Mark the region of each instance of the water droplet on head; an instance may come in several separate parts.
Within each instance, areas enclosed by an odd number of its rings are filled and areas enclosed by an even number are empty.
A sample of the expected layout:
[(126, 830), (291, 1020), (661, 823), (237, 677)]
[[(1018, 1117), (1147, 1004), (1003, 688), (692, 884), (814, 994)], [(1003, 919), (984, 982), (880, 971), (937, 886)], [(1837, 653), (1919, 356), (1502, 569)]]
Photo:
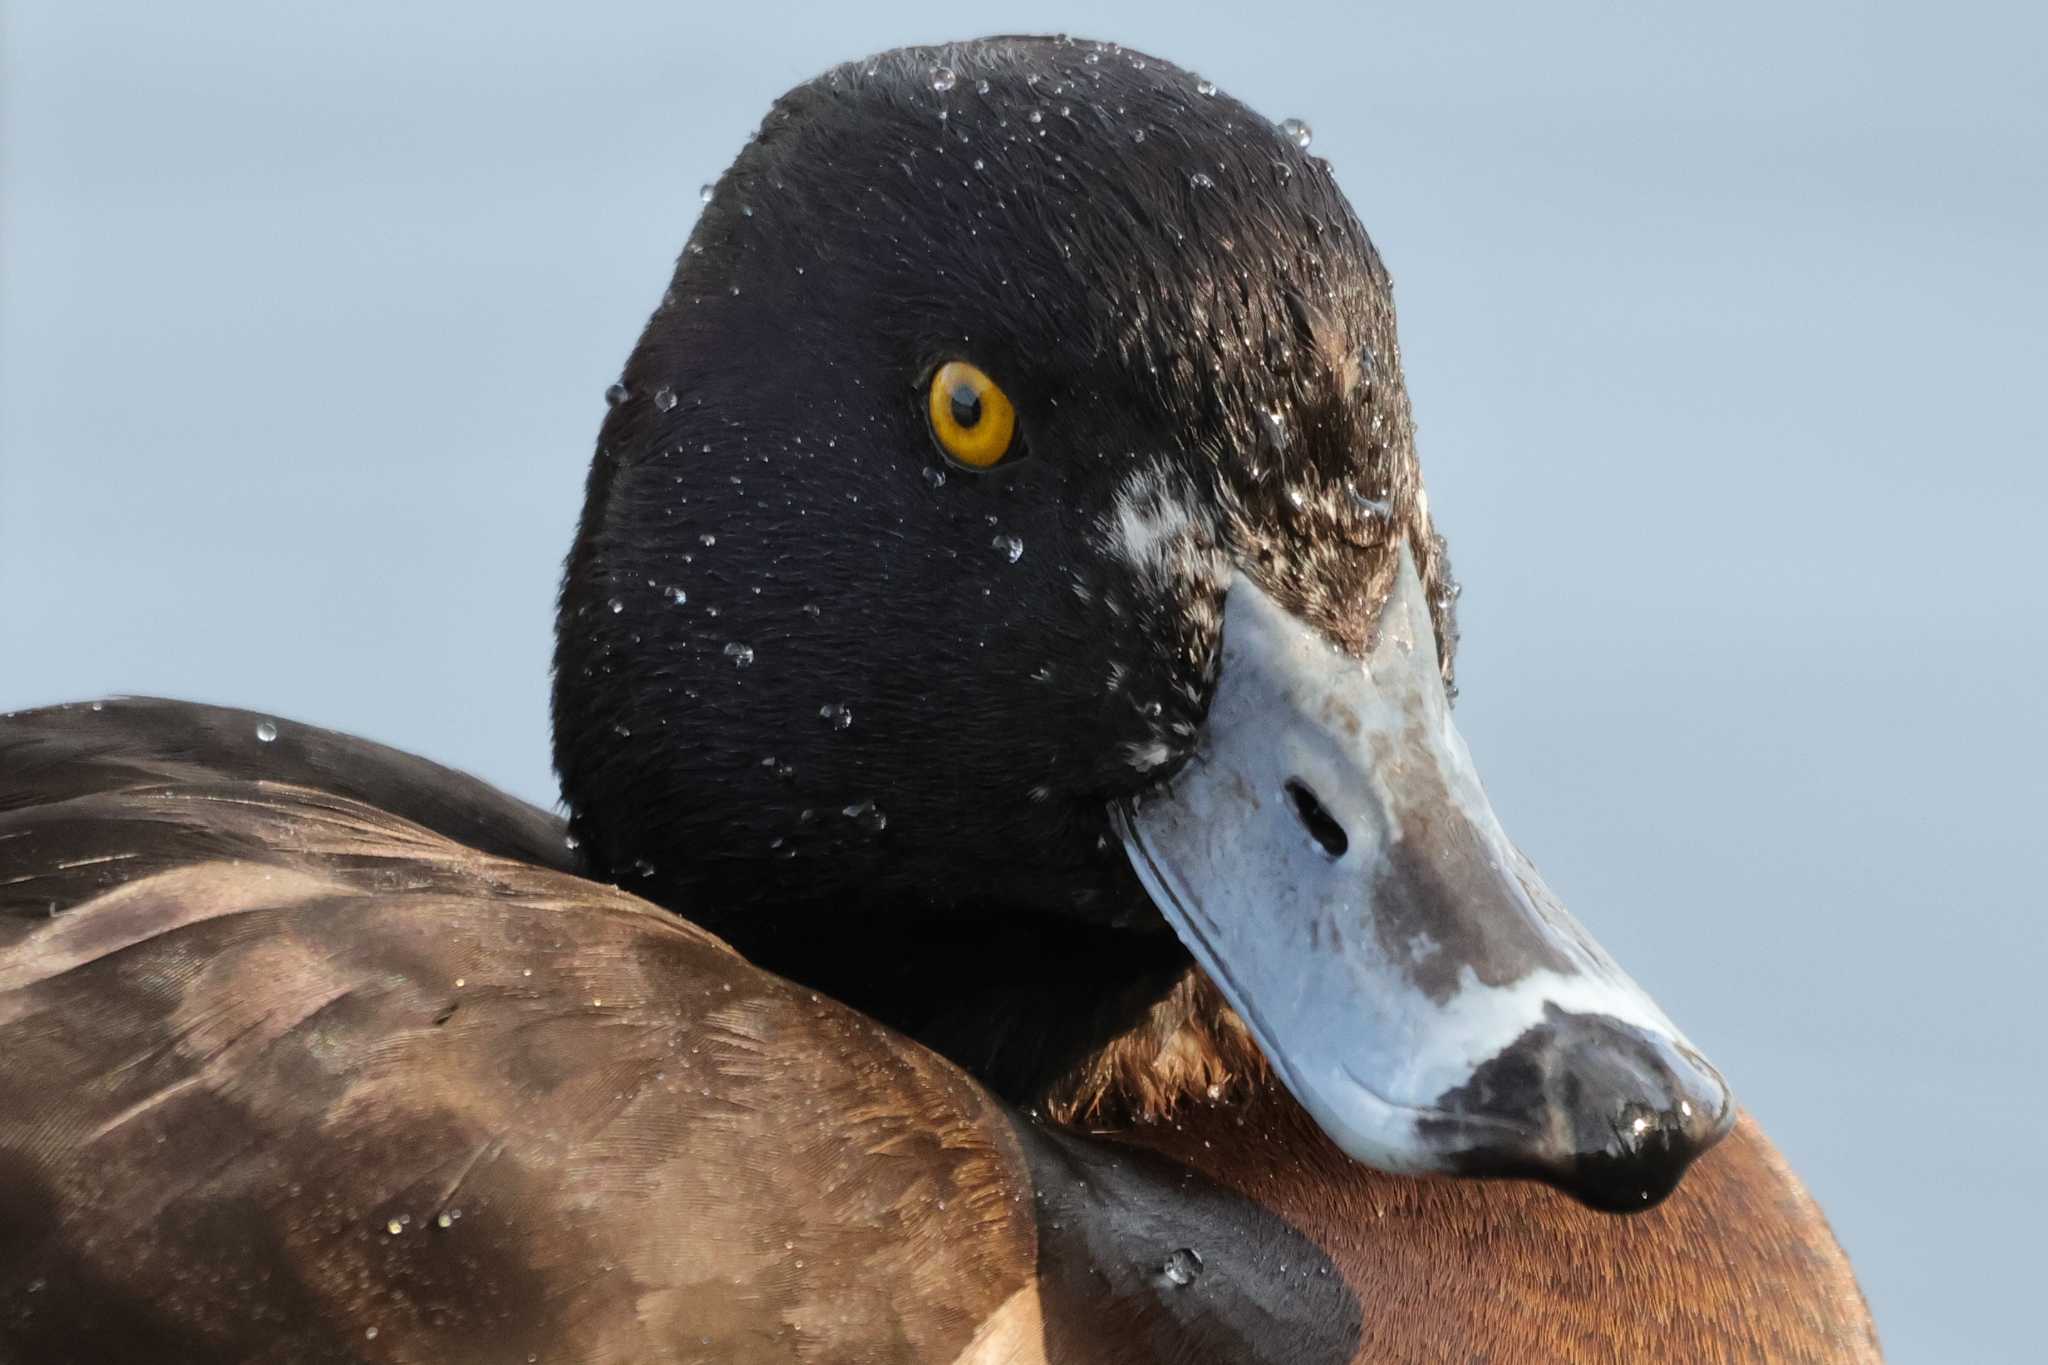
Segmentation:
[(1203, 1273), (1203, 1261), (1199, 1254), (1191, 1248), (1180, 1248), (1169, 1254), (1162, 1267), (1162, 1273), (1176, 1287), (1186, 1287)]
[(1019, 536), (1005, 534), (999, 534), (991, 540), (992, 547), (1004, 553), (1010, 563), (1017, 563), (1024, 553), (1024, 544)]
[(1276, 448), (1284, 450), (1289, 443), (1290, 435), (1284, 414), (1277, 408), (1259, 410), (1260, 417), (1265, 426), (1269, 437)]
[(707, 548), (715, 546), (717, 538), (713, 533), (704, 533), (699, 536), (699, 540), (700, 544)]
[(737, 642), (728, 642), (724, 647), (723, 653), (733, 660), (736, 667), (744, 668), (750, 665), (754, 660), (754, 651), (750, 646)]
[(1354, 504), (1359, 510), (1376, 519), (1386, 519), (1392, 515), (1393, 507), (1390, 499), (1369, 497), (1353, 483), (1346, 481), (1346, 491)]
[(946, 477), (943, 471), (935, 467), (927, 466), (922, 471), (924, 481), (932, 488), (936, 489), (942, 487), (946, 481)]
[(625, 385), (621, 383), (614, 383), (605, 390), (605, 399), (608, 406), (617, 407), (627, 399), (629, 392)]
[(1214, 82), (1206, 79), (1199, 79), (1196, 86), (1198, 94), (1207, 97), (1217, 94), (1218, 88)]
[(1278, 124), (1280, 132), (1299, 148), (1306, 149), (1311, 145), (1313, 138), (1313, 131), (1309, 124), (1299, 118), (1286, 118)]
[(828, 703), (819, 708), (819, 716), (824, 719), (836, 730), (846, 730), (853, 724), (853, 714), (850, 708), (842, 704)]
[(1035, 108), (1027, 113), (1027, 121), (1033, 124), (1040, 124), (1043, 120), (1043, 111)]
[(699, 194), (701, 203), (707, 204), (713, 201), (715, 190), (713, 184), (707, 183), (700, 186)]
[(842, 814), (869, 832), (879, 832), (886, 827), (887, 816), (877, 808), (871, 798), (842, 808)]
[(653, 402), (658, 411), (667, 412), (673, 409), (677, 404), (677, 398), (672, 388), (663, 385), (653, 393)]
[(267, 719), (258, 723), (255, 729), (255, 734), (260, 742), (267, 743), (274, 741), (277, 737), (278, 733), (276, 725)]
[(615, 597), (609, 600), (608, 604), (610, 611), (614, 614), (618, 614), (622, 613), (624, 605), (622, 599)]
[(687, 603), (687, 595), (684, 589), (680, 587), (670, 587), (667, 594), (674, 605), (680, 606)]
[(990, 82), (984, 78), (976, 81), (975, 87), (978, 93), (985, 95), (990, 93), (991, 89)]
[(1204, 190), (1214, 188), (1216, 183), (1212, 177), (1205, 172), (1198, 171), (1189, 176), (1189, 182), (1194, 188)]
[(957, 82), (957, 73), (948, 66), (941, 65), (933, 67), (930, 73), (930, 85), (934, 91), (942, 93), (952, 90)]

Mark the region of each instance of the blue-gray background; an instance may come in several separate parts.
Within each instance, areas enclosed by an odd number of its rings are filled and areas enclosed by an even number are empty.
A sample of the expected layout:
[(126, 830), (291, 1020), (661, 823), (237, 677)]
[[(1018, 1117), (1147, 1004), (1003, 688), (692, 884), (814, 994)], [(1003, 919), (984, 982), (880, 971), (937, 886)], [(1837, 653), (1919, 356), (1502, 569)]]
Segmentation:
[(2037, 1361), (2048, 1112), (2038, 1025), (2044, 993), (2044, 724), (2048, 242), (2048, 24), (2037, 5), (1429, 3), (889, 5), (559, 6), (543, 17), (494, 4), (357, 4), (276, 17), (256, 6), (7, 2), (0, 98), (0, 707), (133, 690), (244, 704), (379, 737), (552, 801), (544, 733), (551, 602), (606, 384), (614, 377), (713, 178), (777, 92), (834, 61), (901, 42), (1063, 26), (1148, 49), (1203, 72), (1272, 117), (1306, 117), (1394, 269), (1432, 500), (1466, 582), (1462, 720), (1504, 818), (1572, 905), (1726, 1069), (1833, 1216), (1897, 1362)]

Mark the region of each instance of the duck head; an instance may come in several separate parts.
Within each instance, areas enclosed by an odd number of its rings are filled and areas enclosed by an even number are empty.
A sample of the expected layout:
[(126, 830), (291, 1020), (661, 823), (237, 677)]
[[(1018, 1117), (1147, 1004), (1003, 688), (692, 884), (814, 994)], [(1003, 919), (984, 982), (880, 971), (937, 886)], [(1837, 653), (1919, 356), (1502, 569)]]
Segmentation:
[(1184, 70), (1122, 49), (1057, 40), (1005, 39), (896, 52), (835, 70), (782, 98), (711, 194), (668, 288), (613, 391), (561, 600), (554, 713), (557, 768), (593, 869), (714, 928), (763, 965), (813, 984), (931, 1043), (1020, 1103), (1059, 1095), (1144, 1109), (1269, 1065), (1339, 1148), (1385, 1171), (1535, 1176), (1608, 1209), (1654, 1204), (1734, 1118), (1724, 1082), (1562, 908), (1498, 824), (1451, 718), (1454, 586), (1418, 471), (1386, 268), (1299, 128), (1279, 128)]

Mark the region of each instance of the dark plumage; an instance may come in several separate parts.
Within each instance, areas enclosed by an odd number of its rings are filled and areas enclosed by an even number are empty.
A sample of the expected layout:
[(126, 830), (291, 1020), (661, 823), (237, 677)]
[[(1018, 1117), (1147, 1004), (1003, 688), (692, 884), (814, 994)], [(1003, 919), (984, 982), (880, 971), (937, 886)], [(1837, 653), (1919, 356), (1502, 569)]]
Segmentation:
[[(1441, 704), (1455, 643), (1449, 572), (1421, 490), (1385, 271), (1324, 166), (1253, 113), (1166, 63), (1090, 43), (1007, 39), (890, 54), (836, 70), (784, 98), (722, 181), (614, 393), (560, 599), (554, 727), (569, 823), (394, 750), (285, 721), (175, 702), (119, 701), (0, 717), (0, 1361), (580, 1360), (1029, 1362), (1876, 1360), (1856, 1284), (1818, 1211), (1746, 1123), (1660, 1208), (1615, 1220), (1537, 1186), (1387, 1176), (1344, 1155), (1380, 1133), (1303, 1110), (1131, 867), (1134, 813), (1213, 764), (1225, 614), (1262, 601), (1305, 664), (1284, 679), (1386, 672)], [(1600, 1072), (1526, 1034), (1438, 1108), (1381, 1100), (1446, 1128), (1476, 1124), (1526, 1169), (1570, 1186), (1546, 1133), (1621, 1173), (1584, 1197), (1649, 1206), (1733, 1118), (1678, 1099), (1727, 1093), (1680, 1040), (1546, 1003)], [(1392, 806), (1414, 891), (1395, 949), (1434, 961), (1440, 912), (1537, 893), (1446, 788), (1436, 804)], [(1017, 453), (984, 473), (950, 465), (927, 428), (922, 384), (941, 361), (966, 359), (997, 378), (1018, 412)], [(1373, 838), (1320, 758), (1328, 797), (1261, 795), (1320, 869)], [(1421, 712), (1386, 732), (1343, 690), (1316, 694), (1391, 781), (1427, 751)], [(1629, 1004), (1590, 954), (1543, 948), (1559, 992)], [(1480, 918), (1474, 948), (1512, 1005), (1526, 936)], [(1477, 1156), (1420, 1142), (1395, 1154), (1461, 1170)], [(1435, 960), (1429, 1009), (1457, 1002), (1460, 976)]]

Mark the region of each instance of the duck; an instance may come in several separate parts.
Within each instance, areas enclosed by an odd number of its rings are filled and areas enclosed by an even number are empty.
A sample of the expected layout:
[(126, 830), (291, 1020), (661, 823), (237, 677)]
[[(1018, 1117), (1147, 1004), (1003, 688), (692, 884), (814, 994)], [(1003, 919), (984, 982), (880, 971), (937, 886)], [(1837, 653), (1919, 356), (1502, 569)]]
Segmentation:
[(784, 95), (717, 184), (608, 400), (558, 601), (552, 720), (561, 817), (421, 758), (279, 715), (139, 697), (43, 708), (0, 718), (0, 1361), (1310, 1362), (1880, 1360), (1866, 1304), (1823, 1215), (1702, 1053), (1567, 912), (1495, 817), (1454, 720), (1457, 585), (1423, 488), (1385, 264), (1301, 128), (1270, 122), (1188, 70), (1116, 45), (1008, 37), (898, 50), (836, 68)]

